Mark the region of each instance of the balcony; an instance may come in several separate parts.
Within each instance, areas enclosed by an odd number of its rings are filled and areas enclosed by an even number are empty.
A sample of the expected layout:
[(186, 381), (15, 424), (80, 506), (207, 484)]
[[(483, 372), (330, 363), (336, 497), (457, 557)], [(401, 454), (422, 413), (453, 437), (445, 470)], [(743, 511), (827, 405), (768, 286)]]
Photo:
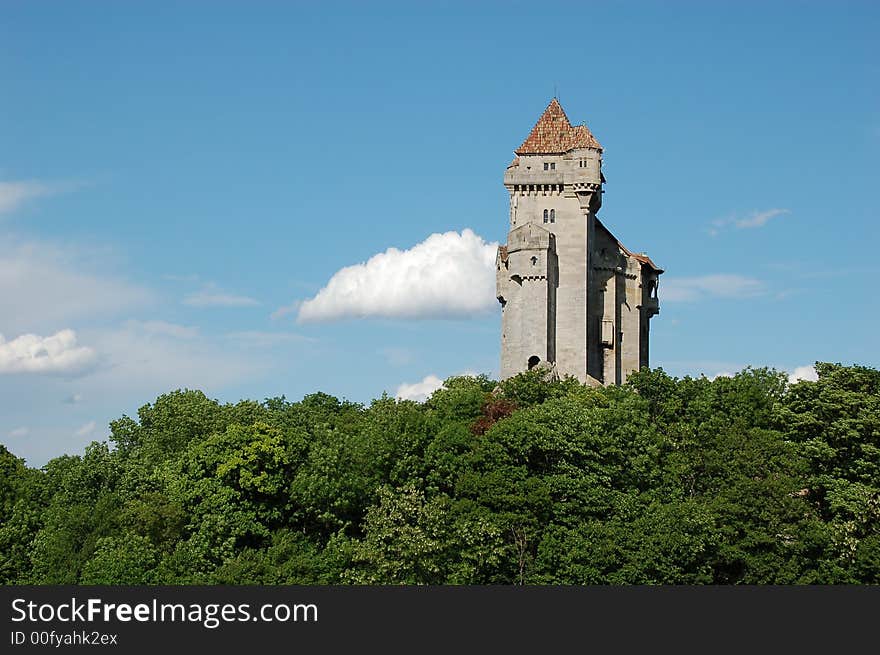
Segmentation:
[(654, 297), (649, 297), (644, 299), (641, 305), (642, 310), (646, 313), (649, 318), (659, 313), (659, 300), (656, 296)]

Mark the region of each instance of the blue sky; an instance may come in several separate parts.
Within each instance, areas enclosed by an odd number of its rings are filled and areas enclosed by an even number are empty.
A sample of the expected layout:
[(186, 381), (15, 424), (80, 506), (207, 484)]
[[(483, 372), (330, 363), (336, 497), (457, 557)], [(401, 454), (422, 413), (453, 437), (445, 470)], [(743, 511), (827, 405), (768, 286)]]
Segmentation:
[[(646, 251), (663, 269), (660, 315), (652, 323), (652, 364), (675, 374), (715, 375), (751, 365), (793, 370), (819, 360), (880, 366), (876, 194), (880, 173), (880, 6), (876, 3), (300, 3), (68, 3), (4, 3), (0, 10), (0, 428), (0, 441), (34, 466), (107, 436), (107, 423), (177, 387), (198, 388), (223, 401), (284, 395), (293, 400), (318, 390), (365, 403), (387, 392), (417, 393), (451, 374), (498, 371), (499, 317), (483, 272), (485, 257), (507, 234), (507, 196), (501, 182), (504, 169), (556, 90), (572, 122), (585, 122), (605, 148), (606, 191), (600, 217), (631, 250)], [(333, 279), (316, 320), (297, 321), (300, 311)], [(370, 291), (354, 307), (343, 292), (354, 279)], [(429, 260), (444, 274), (422, 279), (419, 265)]]

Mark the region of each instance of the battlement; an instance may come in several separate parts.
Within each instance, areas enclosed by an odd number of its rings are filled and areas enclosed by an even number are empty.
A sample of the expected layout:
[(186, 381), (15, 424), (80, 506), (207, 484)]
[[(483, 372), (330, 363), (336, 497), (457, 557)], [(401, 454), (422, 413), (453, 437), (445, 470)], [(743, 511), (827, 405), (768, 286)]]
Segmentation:
[(602, 184), (602, 178), (598, 166), (593, 169), (585, 168), (573, 171), (532, 171), (520, 172), (515, 169), (508, 169), (504, 175), (504, 185), (512, 192), (526, 193), (535, 191), (534, 187), (547, 186), (563, 186), (572, 187), (583, 183)]

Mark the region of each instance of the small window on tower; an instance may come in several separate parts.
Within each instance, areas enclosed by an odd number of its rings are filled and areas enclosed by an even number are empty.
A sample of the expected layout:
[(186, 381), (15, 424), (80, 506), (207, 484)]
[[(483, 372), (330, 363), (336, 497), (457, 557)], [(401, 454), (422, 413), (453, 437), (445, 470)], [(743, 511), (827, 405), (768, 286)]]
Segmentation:
[(550, 170), (555, 170), (556, 168), (555, 162), (550, 162)]
[(543, 166), (545, 171), (549, 170), (549, 164), (548, 162), (544, 162)]
[(549, 213), (547, 209), (544, 209), (543, 214), (543, 221), (544, 223), (548, 223), (549, 221)]
[(536, 256), (532, 256), (531, 258), (531, 262), (533, 266), (537, 265), (538, 261), (538, 259)]
[(551, 209), (549, 213), (549, 222), (551, 223), (555, 223), (555, 209)]

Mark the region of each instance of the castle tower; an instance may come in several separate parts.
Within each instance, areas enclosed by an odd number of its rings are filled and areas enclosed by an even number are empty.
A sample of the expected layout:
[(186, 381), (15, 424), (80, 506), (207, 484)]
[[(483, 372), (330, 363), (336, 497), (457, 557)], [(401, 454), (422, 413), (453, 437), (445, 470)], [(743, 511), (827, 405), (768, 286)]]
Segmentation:
[(499, 247), (496, 263), (496, 289), (502, 312), (501, 379), (507, 378), (545, 362), (554, 367), (560, 376), (572, 376), (585, 383), (621, 384), (629, 373), (648, 365), (649, 318), (660, 312), (657, 291), (661, 270), (645, 255), (627, 250), (596, 217), (603, 194), (602, 147), (585, 125), (572, 126), (557, 99), (553, 99), (519, 149), (503, 177), (510, 199), (508, 244)]

